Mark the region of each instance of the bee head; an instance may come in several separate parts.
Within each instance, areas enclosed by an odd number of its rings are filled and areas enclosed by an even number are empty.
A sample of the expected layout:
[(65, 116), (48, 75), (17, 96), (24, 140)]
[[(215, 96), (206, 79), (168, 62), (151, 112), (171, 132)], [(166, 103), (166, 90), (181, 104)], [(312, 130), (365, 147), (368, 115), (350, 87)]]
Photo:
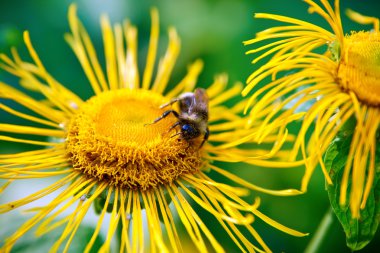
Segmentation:
[(181, 136), (185, 139), (187, 140), (192, 139), (199, 136), (200, 135), (200, 131), (194, 125), (190, 124), (183, 124), (181, 127)]

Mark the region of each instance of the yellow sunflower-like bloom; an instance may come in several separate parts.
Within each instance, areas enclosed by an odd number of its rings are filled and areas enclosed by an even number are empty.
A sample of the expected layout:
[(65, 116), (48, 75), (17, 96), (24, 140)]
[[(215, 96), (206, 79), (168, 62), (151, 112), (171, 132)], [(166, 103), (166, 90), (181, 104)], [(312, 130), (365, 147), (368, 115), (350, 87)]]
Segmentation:
[[(160, 108), (184, 92), (193, 91), (202, 67), (202, 61), (195, 61), (188, 69), (186, 76), (173, 88), (168, 90), (167, 85), (180, 48), (180, 41), (175, 30), (169, 28), (169, 41), (166, 53), (159, 61), (158, 68), (154, 70), (159, 34), (158, 15), (156, 10), (152, 10), (152, 25), (145, 70), (140, 81), (137, 63), (137, 29), (128, 22), (111, 26), (107, 17), (102, 17), (101, 24), (104, 43), (106, 72), (103, 71), (90, 37), (76, 15), (76, 6), (71, 6), (69, 12), (70, 33), (65, 37), (76, 55), (90, 83), (94, 96), (84, 101), (51, 76), (42, 63), (33, 47), (28, 33), (24, 32), (24, 40), (33, 62), (24, 61), (13, 48), (11, 58), (1, 54), (1, 67), (21, 80), (19, 90), (0, 81), (1, 110), (19, 118), (20, 124), (0, 122), (1, 141), (29, 144), (38, 148), (30, 151), (0, 155), (0, 178), (6, 180), (0, 190), (4, 195), (12, 182), (21, 179), (29, 179), (24, 184), (33, 184), (42, 178), (55, 178), (54, 183), (21, 199), (0, 205), (0, 213), (5, 213), (52, 194), (55, 198), (45, 205), (28, 210), (36, 213), (3, 242), (1, 252), (9, 252), (20, 237), (34, 227), (38, 236), (63, 226), (63, 232), (50, 250), (68, 249), (85, 216), (93, 205), (100, 207), (97, 225), (90, 241), (86, 243), (85, 252), (89, 252), (93, 246), (101, 227), (107, 226), (106, 239), (99, 252), (108, 252), (112, 240), (120, 227), (120, 252), (179, 252), (183, 250), (176, 223), (180, 222), (198, 251), (207, 252), (209, 247), (218, 252), (223, 252), (223, 248), (192, 206), (196, 204), (211, 213), (226, 233), (241, 251), (270, 251), (251, 224), (256, 217), (283, 231), (296, 236), (304, 235), (272, 220), (258, 210), (259, 200), (247, 204), (241, 197), (248, 195), (250, 189), (278, 195), (298, 195), (298, 190), (269, 190), (258, 187), (219, 167), (218, 161), (234, 163), (240, 168), (247, 164), (271, 166), (271, 162), (263, 158), (275, 157), (274, 153), (291, 137), (283, 134), (278, 137), (273, 130), (264, 143), (275, 143), (271, 153), (261, 148), (243, 147), (239, 144), (252, 142), (252, 131), (258, 128), (258, 123), (250, 129), (243, 128), (247, 121), (241, 116), (245, 101), (240, 102), (230, 108), (221, 104), (241, 93), (241, 83), (226, 89), (227, 79), (225, 75), (218, 76), (206, 90), (210, 102), (203, 96), (201, 100), (203, 108), (208, 107), (210, 136), (207, 142), (201, 145), (206, 121), (193, 118), (194, 128), (202, 123), (203, 134), (197, 138), (178, 138), (175, 131), (181, 132), (175, 124), (178, 120), (174, 113), (156, 122), (171, 106)], [(213, 180), (211, 175), (218, 175), (242, 187), (237, 187)], [(38, 101), (27, 94), (31, 91), (37, 92), (42, 99)], [(110, 216), (110, 224), (103, 224), (106, 215)], [(63, 213), (71, 208), (72, 212), (62, 218)], [(282, 163), (282, 167), (298, 163)], [(287, 154), (279, 151), (277, 158)], [(279, 121), (277, 128), (285, 123)]]
[[(327, 1), (322, 0), (320, 5), (310, 0), (304, 0), (310, 5), (309, 12), (318, 14), (326, 20), (330, 26), (332, 31), (327, 30), (311, 23), (289, 17), (277, 15), (260, 13), (255, 15), (256, 18), (266, 18), (286, 23), (286, 25), (274, 27), (258, 33), (256, 38), (245, 42), (247, 44), (254, 44), (266, 41), (265, 45), (247, 52), (250, 53), (263, 52), (253, 62), (255, 63), (268, 56), (273, 55), (266, 63), (255, 71), (248, 79), (248, 85), (243, 91), (243, 95), (247, 95), (257, 84), (267, 78), (272, 78), (267, 85), (257, 90), (250, 99), (249, 108), (257, 98), (262, 98), (254, 104), (251, 113), (252, 123), (256, 113), (268, 106), (276, 107), (267, 117), (262, 125), (258, 135), (265, 137), (264, 131), (268, 122), (274, 122), (282, 120), (297, 111), (301, 110), (304, 105), (311, 105), (305, 113), (302, 126), (298, 134), (290, 159), (295, 160), (299, 151), (307, 158), (306, 163), (306, 171), (302, 183), (302, 191), (305, 191), (314, 169), (319, 162), (328, 183), (332, 183), (322, 158), (329, 145), (346, 123), (352, 118), (357, 119), (341, 183), (339, 203), (343, 206), (348, 200), (352, 215), (357, 218), (360, 214), (360, 208), (364, 208), (374, 180), (375, 170), (375, 159), (376, 143), (380, 140), (375, 136), (380, 124), (380, 43), (379, 20), (372, 17), (367, 17), (350, 10), (347, 13), (350, 18), (362, 24), (373, 24), (374, 29), (370, 31), (351, 32), (348, 36), (344, 34), (340, 16), (339, 1), (335, 1), (334, 9)], [(350, 176), (353, 182), (347, 195)]]

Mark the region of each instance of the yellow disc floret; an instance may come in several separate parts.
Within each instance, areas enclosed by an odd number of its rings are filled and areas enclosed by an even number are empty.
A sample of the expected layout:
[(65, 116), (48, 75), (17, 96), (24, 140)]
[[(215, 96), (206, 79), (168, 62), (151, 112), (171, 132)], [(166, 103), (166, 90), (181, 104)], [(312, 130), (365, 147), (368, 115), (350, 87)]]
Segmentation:
[(380, 33), (376, 32), (358, 32), (345, 37), (340, 61), (338, 71), (338, 82), (342, 87), (343, 89), (354, 92), (360, 101), (369, 105), (376, 106), (380, 106)]
[(190, 145), (185, 141), (173, 136), (176, 130), (170, 128), (177, 120), (174, 116), (170, 116), (154, 124), (149, 124), (162, 114), (164, 110), (159, 108), (165, 100), (161, 95), (147, 90), (134, 90), (125, 89), (106, 92), (89, 99), (72, 119), (68, 127), (66, 142), (66, 148), (73, 167), (89, 177), (97, 178), (100, 182), (105, 180), (110, 184), (130, 189), (146, 190), (161, 184), (169, 184), (183, 174), (197, 172), (202, 164), (200, 151), (198, 146)]

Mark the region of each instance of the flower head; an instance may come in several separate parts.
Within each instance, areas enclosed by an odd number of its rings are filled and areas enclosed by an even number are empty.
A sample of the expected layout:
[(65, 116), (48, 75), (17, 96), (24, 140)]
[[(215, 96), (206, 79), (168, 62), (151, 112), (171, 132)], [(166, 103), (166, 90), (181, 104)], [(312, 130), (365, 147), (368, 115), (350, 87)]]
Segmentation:
[[(286, 25), (274, 27), (258, 33), (256, 38), (246, 42), (246, 44), (254, 44), (269, 40), (274, 40), (247, 53), (264, 52), (253, 61), (254, 63), (268, 56), (274, 54), (271, 58), (248, 78), (248, 85), (242, 92), (246, 96), (258, 83), (268, 77), (273, 77), (267, 85), (257, 90), (251, 98), (248, 107), (252, 104), (257, 97), (262, 96), (261, 100), (257, 101), (251, 112), (251, 121), (254, 120), (255, 112), (270, 105), (276, 108), (265, 118), (260, 135), (265, 136), (263, 131), (268, 123), (283, 119), (301, 110), (298, 114), (303, 114), (303, 123), (296, 140), (290, 159), (295, 160), (300, 150), (306, 159), (306, 172), (302, 182), (302, 190), (305, 191), (315, 166), (320, 163), (328, 183), (332, 183), (323, 161), (322, 156), (332, 141), (350, 120), (354, 117), (355, 126), (347, 161), (345, 165), (340, 191), (340, 204), (345, 204), (348, 198), (353, 217), (358, 217), (360, 208), (364, 208), (374, 180), (376, 143), (380, 142), (376, 134), (380, 124), (380, 43), (379, 20), (375, 18), (364, 16), (349, 9), (347, 13), (350, 18), (362, 24), (373, 24), (374, 30), (368, 31), (352, 32), (346, 36), (342, 27), (338, 0), (333, 8), (328, 1), (322, 0), (320, 5), (310, 0), (304, 0), (310, 5), (309, 12), (315, 12), (325, 19), (331, 27), (331, 31), (305, 21), (278, 15), (260, 13), (256, 14), (256, 18), (266, 18), (286, 23)], [(349, 177), (353, 178), (349, 198), (347, 193)], [(307, 111), (303, 110), (305, 106), (310, 106)], [(279, 118), (273, 118), (279, 114)], [(311, 138), (307, 137), (311, 132)]]
[[(99, 252), (108, 251), (116, 230), (120, 228), (120, 252), (141, 252), (147, 250), (165, 252), (181, 252), (181, 242), (175, 219), (176, 214), (197, 249), (205, 253), (210, 246), (218, 252), (223, 252), (223, 247), (215, 238), (193, 207), (193, 202), (212, 214), (239, 249), (249, 251), (260, 250), (271, 251), (251, 225), (255, 216), (283, 231), (298, 236), (304, 235), (287, 228), (267, 217), (258, 210), (259, 201), (249, 204), (241, 198), (249, 193), (250, 189), (281, 195), (299, 194), (296, 190), (277, 191), (260, 188), (219, 167), (218, 161), (236, 163), (240, 169), (243, 164), (270, 165), (264, 158), (272, 157), (282, 144), (291, 138), (285, 134), (279, 137), (272, 131), (264, 142), (275, 143), (272, 152), (250, 147), (243, 148), (240, 144), (252, 142), (252, 129), (244, 129), (245, 120), (241, 115), (244, 103), (240, 102), (230, 108), (221, 104), (240, 93), (242, 86), (238, 84), (226, 89), (227, 79), (225, 75), (218, 76), (212, 84), (204, 90), (198, 89), (193, 92), (203, 63), (199, 60), (190, 65), (186, 76), (170, 90), (166, 88), (180, 48), (180, 41), (175, 30), (169, 28), (169, 46), (164, 56), (159, 60), (158, 69), (154, 71), (159, 31), (157, 10), (152, 10), (152, 28), (145, 69), (141, 81), (137, 63), (137, 29), (128, 23), (111, 25), (107, 17), (101, 19), (104, 47), (106, 71), (103, 71), (90, 37), (76, 15), (76, 7), (72, 5), (69, 12), (71, 33), (65, 37), (81, 64), (94, 94), (91, 98), (85, 101), (69, 90), (50, 75), (42, 63), (33, 47), (28, 33), (24, 32), (24, 39), (33, 62), (27, 62), (20, 57), (16, 50), (12, 49), (12, 58), (1, 54), (2, 68), (20, 79), (19, 90), (0, 81), (0, 109), (19, 118), (20, 124), (0, 123), (0, 131), (10, 134), (0, 135), (0, 140), (27, 144), (37, 147), (31, 151), (0, 155), (0, 178), (8, 180), (1, 188), (2, 194), (17, 179), (28, 179), (30, 184), (34, 183), (33, 179), (54, 178), (54, 183), (24, 198), (0, 205), (0, 213), (5, 213), (51, 194), (55, 197), (46, 205), (29, 210), (36, 213), (12, 235), (6, 239), (2, 247), (4, 252), (10, 251), (18, 239), (35, 226), (37, 235), (46, 234), (60, 226), (65, 228), (52, 248), (56, 252), (63, 244), (66, 251), (90, 208), (95, 205), (98, 209), (99, 215), (95, 231), (85, 249), (87, 253), (92, 247), (108, 212), (110, 216), (106, 239)], [(214, 180), (208, 174), (209, 170), (243, 187), (235, 187)], [(38, 101), (27, 94), (32, 90), (44, 98)], [(245, 228), (252, 238), (246, 237), (237, 227)], [(26, 110), (12, 108), (11, 104), (17, 104)], [(208, 142), (204, 143), (208, 136), (207, 124), (211, 133)], [(63, 215), (69, 208), (74, 208), (73, 212)], [(260, 246), (256, 246), (252, 239), (256, 240)], [(143, 224), (144, 218), (147, 222), (147, 228)], [(286, 155), (278, 151), (278, 156)], [(202, 234), (208, 238), (206, 243)]]

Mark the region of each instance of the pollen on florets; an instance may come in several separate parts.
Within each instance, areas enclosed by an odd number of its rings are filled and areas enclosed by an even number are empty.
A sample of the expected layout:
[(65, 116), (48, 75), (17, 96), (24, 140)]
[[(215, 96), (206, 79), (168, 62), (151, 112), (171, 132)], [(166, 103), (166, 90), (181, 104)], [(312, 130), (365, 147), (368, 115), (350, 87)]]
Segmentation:
[(380, 33), (376, 32), (357, 32), (345, 37), (338, 70), (338, 82), (344, 90), (353, 91), (360, 101), (371, 106), (380, 106)]
[(138, 190), (146, 190), (161, 184), (169, 184), (183, 174), (197, 172), (202, 166), (201, 154), (198, 146), (190, 144), (173, 136), (176, 130), (170, 128), (177, 120), (174, 116), (170, 116), (154, 124), (148, 124), (162, 114), (164, 110), (158, 107), (166, 100), (159, 94), (145, 90), (134, 90), (125, 89), (106, 92), (89, 99), (78, 111), (72, 119), (68, 127), (66, 142), (66, 150), (73, 167), (89, 177), (95, 178), (101, 181), (106, 181), (111, 185)]

